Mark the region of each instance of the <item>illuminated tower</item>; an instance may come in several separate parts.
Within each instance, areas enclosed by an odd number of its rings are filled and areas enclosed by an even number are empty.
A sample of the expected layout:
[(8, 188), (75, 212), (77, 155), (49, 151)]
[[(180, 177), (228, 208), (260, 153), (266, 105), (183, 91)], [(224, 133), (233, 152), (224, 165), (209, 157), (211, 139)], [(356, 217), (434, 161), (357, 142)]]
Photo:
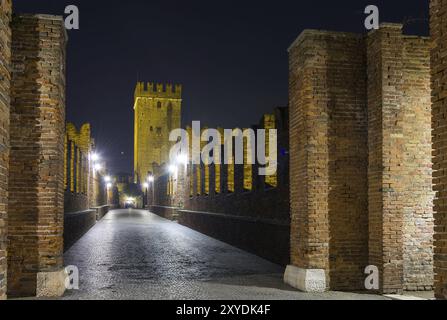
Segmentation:
[(169, 152), (174, 143), (169, 142), (169, 135), (172, 130), (181, 128), (182, 85), (168, 85), (148, 83), (146, 87), (145, 83), (138, 82), (136, 86), (134, 108), (135, 117), (134, 160), (134, 177), (136, 183), (140, 183), (145, 180), (149, 172), (154, 172), (153, 164), (161, 165), (169, 161)]

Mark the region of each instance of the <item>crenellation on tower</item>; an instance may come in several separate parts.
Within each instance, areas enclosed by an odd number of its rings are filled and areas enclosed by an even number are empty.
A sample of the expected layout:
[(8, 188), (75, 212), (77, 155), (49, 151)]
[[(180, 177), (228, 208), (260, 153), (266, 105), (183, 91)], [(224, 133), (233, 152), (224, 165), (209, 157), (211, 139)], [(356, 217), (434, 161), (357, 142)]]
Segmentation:
[(148, 82), (149, 83), (142, 82), (138, 82), (136, 86), (135, 93), (135, 98), (141, 97), (154, 98), (162, 98), (177, 99), (181, 99), (182, 93), (182, 85), (178, 84), (167, 83), (167, 84)]
[(181, 96), (182, 94), (182, 85), (180, 84), (176, 84), (175, 87), (175, 93)]

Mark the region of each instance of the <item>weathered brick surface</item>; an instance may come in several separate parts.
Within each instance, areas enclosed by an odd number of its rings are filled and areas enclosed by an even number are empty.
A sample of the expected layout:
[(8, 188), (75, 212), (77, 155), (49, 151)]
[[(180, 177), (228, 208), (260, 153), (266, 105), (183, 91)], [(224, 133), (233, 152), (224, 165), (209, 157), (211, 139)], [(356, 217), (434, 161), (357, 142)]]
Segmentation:
[(433, 231), (433, 195), (431, 179), (431, 159), (429, 65), (429, 44), (427, 39), (402, 36), (402, 25), (385, 24), (378, 30), (368, 35), (368, 79), (369, 145), (369, 244), (370, 264), (378, 266), (381, 273), (382, 291), (392, 293), (408, 290), (431, 290), (433, 281), (432, 261)]
[(368, 178), (369, 176), (369, 247), (370, 263), (379, 268), (382, 284), (385, 292), (402, 291), (403, 267), (403, 232), (404, 224), (403, 219), (404, 183), (403, 178), (404, 146), (402, 100), (403, 93), (402, 74), (403, 70), (402, 49), (404, 45), (399, 26), (395, 25), (370, 34), (368, 38), (368, 79), (369, 147), (370, 148)]
[(367, 182), (366, 178), (367, 156), (365, 50), (363, 37), (359, 35), (306, 30), (290, 48), (290, 150), (291, 228), (291, 257), (293, 265), (306, 269), (325, 269), (332, 289), (360, 289), (362, 284), (362, 271), (367, 261), (367, 222), (365, 214), (367, 210)]
[(290, 50), (290, 65), (291, 221), (291, 263), (301, 268), (326, 270), (330, 288), (343, 290), (364, 289), (364, 268), (370, 264), (379, 267), (383, 292), (400, 292), (404, 290), (431, 290), (433, 277), (433, 224), (431, 166), (429, 47), (428, 39), (402, 35), (402, 25), (383, 24), (381, 28), (365, 37), (361, 35), (307, 30), (295, 41)]
[(10, 28), (11, 12), (12, 5), (10, 0), (1, 1), (0, 8), (0, 300), (6, 298), (7, 264), (7, 214), (8, 180), (9, 132), (10, 89), (10, 70), (11, 48), (11, 32)]
[(441, 299), (447, 299), (447, 164), (445, 160), (447, 152), (447, 45), (447, 0), (431, 0), (430, 4), (431, 18), (431, 32), (433, 43), (431, 58), (432, 58), (432, 114), (434, 154), (434, 181), (436, 194), (435, 205), (435, 277), (436, 296)]
[(318, 71), (318, 62), (315, 58), (319, 55), (314, 53), (314, 45), (311, 39), (306, 39), (306, 33), (301, 36), (289, 52), (289, 91), (290, 125), (290, 173), (291, 237), (291, 264), (305, 269), (312, 268), (329, 270), (329, 246), (328, 205), (328, 150), (327, 129), (328, 115), (326, 110), (318, 110), (324, 105), (313, 104), (313, 88), (314, 82), (313, 73)]
[(326, 38), (326, 74), (321, 80), (325, 79), (328, 89), (325, 96), (321, 87), (317, 90), (323, 95), (317, 99), (327, 104), (330, 119), (327, 130), (328, 136), (328, 167), (329, 173), (328, 218), (330, 233), (329, 250), (330, 284), (331, 288), (339, 290), (363, 289), (364, 280), (363, 272), (367, 259), (367, 218), (365, 214), (367, 207), (367, 179), (365, 174), (367, 165), (367, 119), (365, 98), (366, 79), (364, 75), (366, 67), (365, 61), (366, 55), (363, 37), (348, 35)]
[(10, 296), (36, 296), (36, 273), (59, 271), (63, 266), (62, 256), (63, 248), (64, 164), (65, 96), (65, 47), (66, 37), (62, 18), (43, 15), (22, 15), (14, 17), (12, 27), (12, 44), (11, 125), (10, 132), (11, 142), (9, 196), (9, 233), (8, 265), (9, 269), (8, 292)]
[(433, 290), (433, 236), (434, 232), (433, 205), (434, 194), (432, 180), (432, 161), (431, 157), (432, 151), (430, 79), (430, 43), (428, 38), (410, 37), (404, 36), (405, 45), (403, 49), (403, 101), (404, 119), (403, 134), (405, 139), (404, 152), (405, 175), (404, 208), (403, 258), (404, 262), (403, 274), (404, 289), (410, 291)]

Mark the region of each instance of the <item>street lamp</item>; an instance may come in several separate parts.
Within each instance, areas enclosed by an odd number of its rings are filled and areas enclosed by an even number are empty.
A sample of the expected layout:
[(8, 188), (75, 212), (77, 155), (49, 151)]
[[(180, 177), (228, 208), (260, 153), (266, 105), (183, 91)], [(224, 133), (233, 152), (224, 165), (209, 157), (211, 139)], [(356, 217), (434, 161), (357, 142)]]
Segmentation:
[(105, 178), (104, 176), (104, 180), (106, 183), (110, 183), (112, 180), (110, 176), (106, 176)]
[(99, 163), (95, 163), (94, 166), (94, 170), (97, 172), (101, 170), (102, 170), (102, 165)]
[(179, 154), (177, 157), (177, 163), (183, 165), (187, 165), (188, 161), (188, 156), (185, 154)]
[(100, 156), (96, 153), (92, 153), (91, 156), (91, 160), (94, 162), (96, 162), (100, 160)]
[(153, 183), (155, 179), (154, 178), (153, 176), (149, 176), (148, 178), (148, 182), (151, 183)]
[(173, 165), (170, 165), (168, 169), (171, 174), (175, 174), (176, 173), (178, 169), (177, 166)]

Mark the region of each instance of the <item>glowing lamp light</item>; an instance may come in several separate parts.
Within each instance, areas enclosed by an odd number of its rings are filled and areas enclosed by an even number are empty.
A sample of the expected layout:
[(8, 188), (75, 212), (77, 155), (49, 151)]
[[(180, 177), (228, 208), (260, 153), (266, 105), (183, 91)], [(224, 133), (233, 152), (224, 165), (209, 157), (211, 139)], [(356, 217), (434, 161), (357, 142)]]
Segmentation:
[(172, 174), (175, 174), (177, 171), (177, 166), (173, 165), (170, 165), (168, 169), (170, 170), (168, 171)]
[(153, 183), (155, 179), (154, 178), (153, 176), (149, 176), (148, 178), (148, 182), (151, 183)]
[(102, 169), (102, 165), (98, 163), (97, 162), (94, 166), (94, 170), (97, 171), (103, 170)]
[(107, 186), (108, 189), (111, 189), (113, 185), (111, 184), (113, 183), (108, 183)]
[(91, 154), (91, 160), (95, 162), (99, 161), (100, 160), (100, 156), (96, 153), (92, 153), (94, 154)]
[(135, 202), (135, 199), (133, 198), (127, 198), (126, 201), (127, 204), (131, 204)]
[(111, 178), (110, 176), (106, 176), (104, 179), (104, 180), (106, 183), (110, 183), (112, 179)]
[(188, 162), (188, 156), (184, 154), (179, 154), (181, 155), (178, 155), (177, 159), (177, 163), (184, 165), (186, 165)]
[(149, 184), (148, 183), (144, 183), (143, 186), (144, 189), (148, 189), (149, 188)]

